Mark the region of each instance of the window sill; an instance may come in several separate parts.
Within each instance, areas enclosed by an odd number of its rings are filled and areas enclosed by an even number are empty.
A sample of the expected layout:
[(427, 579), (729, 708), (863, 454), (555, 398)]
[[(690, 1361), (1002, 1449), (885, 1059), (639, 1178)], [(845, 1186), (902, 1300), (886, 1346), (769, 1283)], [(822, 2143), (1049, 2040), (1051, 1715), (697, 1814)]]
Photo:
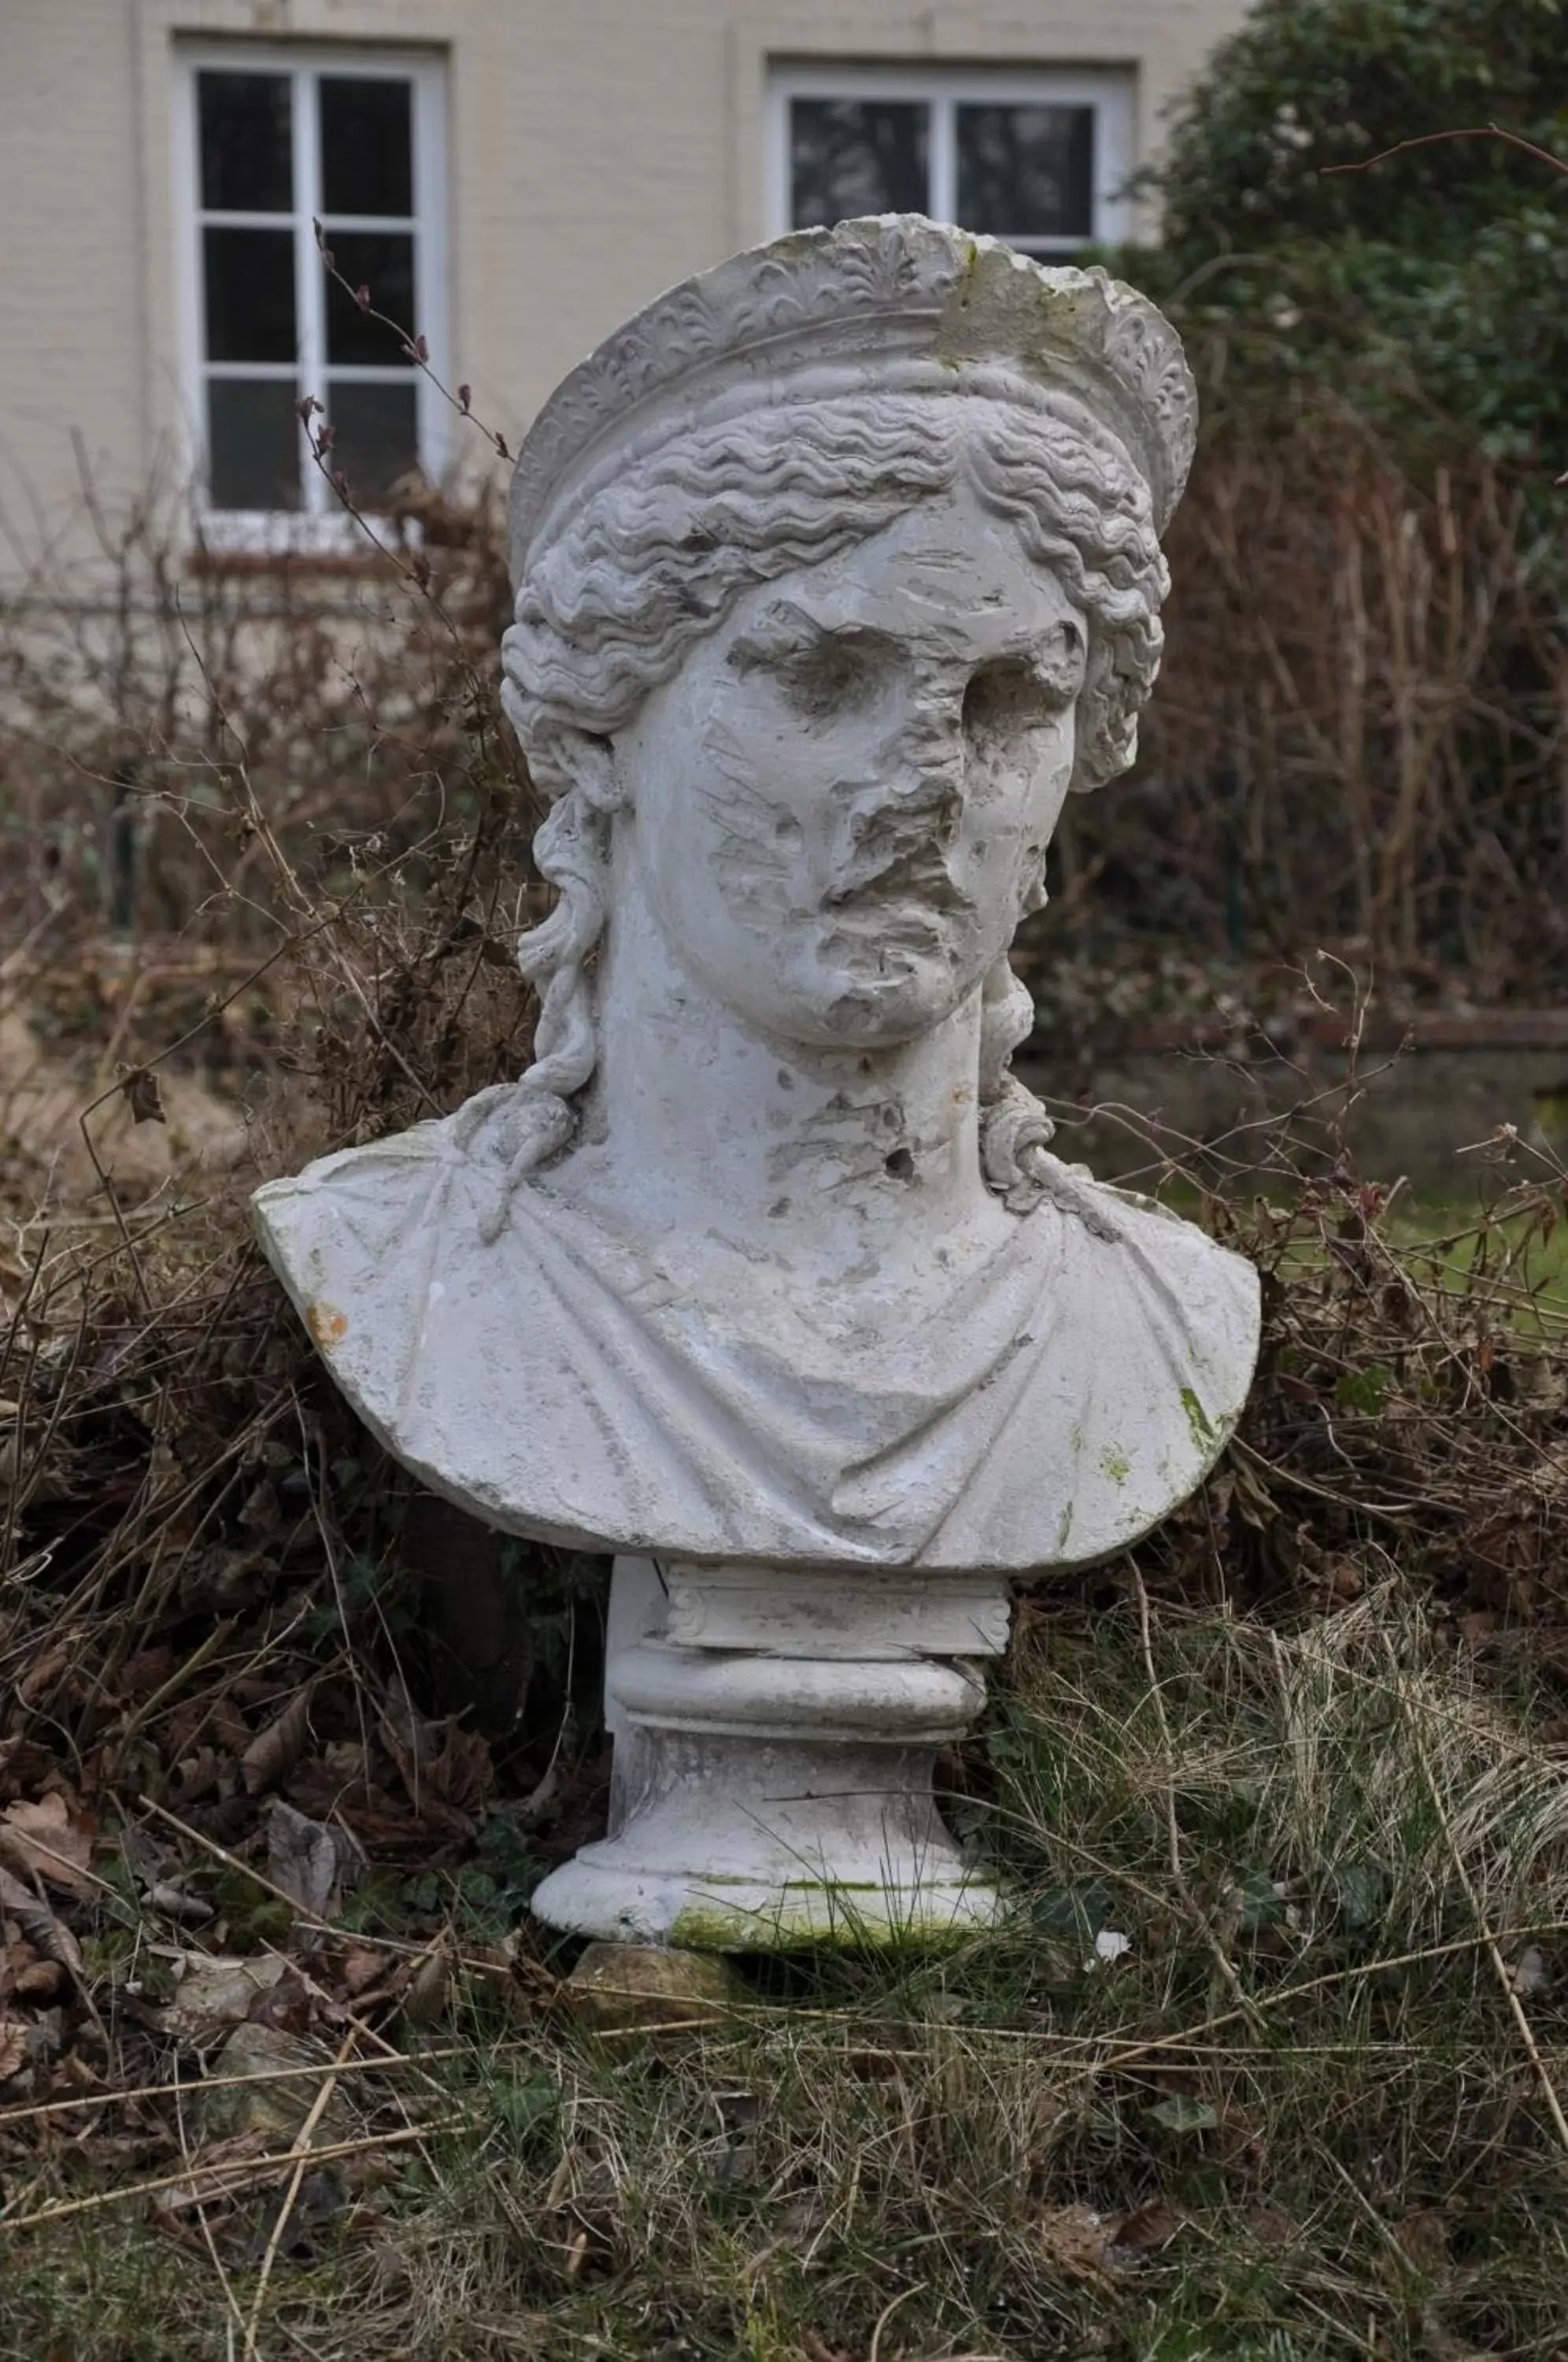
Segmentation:
[(424, 536), (417, 519), (367, 515), (364, 526), (350, 515), (307, 516), (286, 513), (220, 512), (196, 517), (195, 540), (186, 557), (190, 572), (204, 576), (300, 574), (359, 577), (396, 568), (401, 556), (420, 546)]

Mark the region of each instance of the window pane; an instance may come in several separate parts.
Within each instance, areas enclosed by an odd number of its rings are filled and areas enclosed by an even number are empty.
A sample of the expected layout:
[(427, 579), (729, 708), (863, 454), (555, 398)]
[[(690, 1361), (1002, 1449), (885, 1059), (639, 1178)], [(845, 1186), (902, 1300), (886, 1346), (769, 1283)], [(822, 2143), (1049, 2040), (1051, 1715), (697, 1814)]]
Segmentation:
[(795, 99), (790, 104), (791, 212), (795, 226), (830, 225), (845, 218), (887, 212), (924, 212), (929, 206), (929, 109), (923, 102)]
[(414, 316), (414, 244), (411, 235), (393, 232), (331, 232), (327, 234), (337, 270), (351, 289), (368, 287), (370, 304), (398, 324), (398, 334), (361, 311), (351, 293), (330, 276), (327, 282), (326, 339), (328, 361), (342, 364), (395, 365), (409, 360), (402, 348), (404, 335), (412, 337), (419, 326)]
[(977, 233), (1035, 238), (1088, 237), (1092, 232), (1094, 109), (1087, 106), (961, 105), (957, 109), (958, 221)]
[(214, 380), (208, 383), (208, 503), (217, 510), (297, 510), (301, 504), (295, 386), (291, 382), (274, 381)]
[(355, 505), (362, 507), (383, 502), (397, 480), (417, 468), (416, 390), (413, 384), (328, 383), (327, 410), (335, 433), (331, 464), (347, 474)]
[(245, 72), (203, 72), (197, 76), (202, 205), (214, 210), (289, 211), (293, 207), (291, 88), (288, 76)]
[(296, 356), (294, 243), (293, 231), (207, 226), (203, 230), (207, 359), (214, 360), (251, 361), (293, 361)]
[(327, 214), (412, 215), (413, 210), (411, 84), (388, 78), (331, 77), (323, 77), (320, 85), (320, 124), (323, 202)]

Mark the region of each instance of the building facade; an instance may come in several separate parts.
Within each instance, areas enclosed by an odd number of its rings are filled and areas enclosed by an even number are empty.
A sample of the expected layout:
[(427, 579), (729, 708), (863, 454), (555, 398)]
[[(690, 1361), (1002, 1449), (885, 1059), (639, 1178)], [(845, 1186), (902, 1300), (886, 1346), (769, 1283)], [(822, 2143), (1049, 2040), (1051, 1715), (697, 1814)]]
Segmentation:
[(417, 365), (410, 340), (513, 446), (553, 383), (617, 321), (688, 272), (789, 226), (879, 209), (922, 209), (1062, 259), (1088, 239), (1145, 230), (1120, 190), (1157, 146), (1163, 112), (1242, 12), (1242, 0), (844, 0), (830, 7), (799, 0), (5, 0), (0, 11), (0, 202), (8, 230), (0, 274), (0, 497), (14, 548), (59, 529), (88, 477), (106, 498), (157, 481), (190, 486), (193, 528), (211, 549), (331, 546), (343, 523), (297, 419), (304, 395), (322, 403), (339, 462), (366, 506), (412, 464), (435, 478), (464, 458), (462, 418)]

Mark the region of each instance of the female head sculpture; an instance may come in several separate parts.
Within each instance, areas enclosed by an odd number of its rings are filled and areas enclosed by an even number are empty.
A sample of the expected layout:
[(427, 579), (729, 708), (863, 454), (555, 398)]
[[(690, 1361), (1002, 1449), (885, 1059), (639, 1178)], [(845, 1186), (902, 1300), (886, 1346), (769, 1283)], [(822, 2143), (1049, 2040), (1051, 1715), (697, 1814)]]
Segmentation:
[[(564, 385), (528, 438), (513, 495), (515, 620), (503, 643), (505, 709), (552, 808), (535, 841), (537, 867), (560, 894), (556, 911), (519, 944), (520, 963), (542, 997), (535, 1060), (511, 1109), (505, 1175), (485, 1225), (499, 1228), (510, 1189), (564, 1149), (598, 1056), (591, 966), (610, 920), (614, 823), (639, 791), (620, 749), (640, 710), (750, 593), (838, 559), (962, 484), (993, 531), (1063, 589), (1083, 641), (1075, 670), (1072, 789), (1092, 791), (1133, 760), (1138, 716), (1158, 671), (1167, 574), (1157, 535), (1186, 478), (1195, 401), (1178, 344), (1154, 308), (1099, 272), (1045, 270), (1004, 248), (919, 220), (893, 219), (804, 236), (723, 267), (654, 307)], [(985, 977), (978, 1064), (981, 1160), (989, 1184), (1021, 1212), (1041, 1191), (1029, 1159), (1052, 1136), (1048, 1118), (1008, 1070), (1033, 1012), (1002, 948)], [(1030, 844), (1004, 933), (1044, 900), (1044, 841)], [(836, 654), (840, 694), (861, 694), (867, 654), (850, 637)]]
[(615, 1553), (605, 1701), (616, 1757), (612, 1837), (551, 1874), (532, 1907), (580, 1932), (746, 1948), (860, 1927), (928, 1933), (986, 1923), (999, 1904), (940, 1828), (931, 1765), (980, 1703), (969, 1662), (1004, 1646), (1010, 1575), (1095, 1562), (1131, 1544), (1198, 1485), (1242, 1407), (1257, 1343), (1256, 1274), (1193, 1225), (1053, 1158), (1046, 1114), (1009, 1069), (1033, 1012), (1008, 957), (1019, 920), (1044, 901), (1044, 860), (1064, 799), (1124, 769), (1159, 660), (1163, 530), (1190, 461), (1196, 405), (1177, 340), (1152, 305), (1099, 272), (1053, 269), (921, 219), (887, 217), (785, 239), (674, 289), (603, 345), (547, 403), (523, 447), (511, 502), (515, 619), (504, 640), (505, 707), (550, 806), (535, 849), (558, 906), (518, 946), (541, 999), (533, 1065), (450, 1116), (331, 1156), (257, 1196), (265, 1247), (359, 1414), (426, 1485), (513, 1533)]

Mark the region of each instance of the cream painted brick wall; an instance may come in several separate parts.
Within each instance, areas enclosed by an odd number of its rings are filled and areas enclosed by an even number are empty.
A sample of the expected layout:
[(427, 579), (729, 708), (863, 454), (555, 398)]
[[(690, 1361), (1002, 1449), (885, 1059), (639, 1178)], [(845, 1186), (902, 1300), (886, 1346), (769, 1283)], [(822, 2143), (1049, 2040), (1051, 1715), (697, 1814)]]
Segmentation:
[(133, 94), (136, 86), (130, 12), (103, 0), (6, 0), (0, 13), (0, 495), (7, 519), (25, 526), (30, 506), (56, 518), (72, 498), (77, 479), (70, 432), (76, 429), (94, 469), (133, 480), (145, 470), (149, 456), (146, 387), (146, 224)]
[[(446, 55), (448, 74), (452, 362), (482, 412), (515, 437), (558, 378), (617, 321), (668, 283), (766, 233), (764, 93), (768, 59), (1117, 65), (1135, 71), (1139, 156), (1154, 147), (1164, 109), (1243, 10), (1243, 0), (939, 0), (920, 7), (880, 0), (0, 0), (0, 217), (7, 226), (0, 275), (0, 504), (31, 541), (67, 515), (77, 494), (72, 428), (110, 497), (128, 495), (160, 465), (177, 466), (185, 392), (176, 272), (179, 225), (171, 157), (173, 47), (181, 36), (429, 44)], [(17, 562), (0, 549), (0, 576)]]

